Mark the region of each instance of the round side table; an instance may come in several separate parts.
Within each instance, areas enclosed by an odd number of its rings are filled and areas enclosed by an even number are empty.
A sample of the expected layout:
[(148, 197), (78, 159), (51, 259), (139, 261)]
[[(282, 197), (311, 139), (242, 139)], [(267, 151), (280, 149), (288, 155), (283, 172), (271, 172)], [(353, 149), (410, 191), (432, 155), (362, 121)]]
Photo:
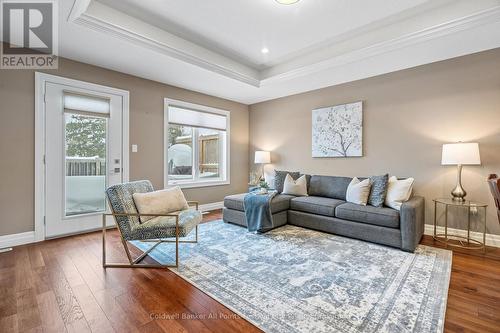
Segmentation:
[[(434, 234), (433, 238), (437, 241), (443, 243), (447, 246), (457, 247), (467, 249), (479, 249), (484, 251), (486, 249), (485, 245), (486, 233), (486, 216), (487, 204), (471, 201), (458, 202), (447, 198), (443, 198), (441, 199), (434, 199)], [(466, 235), (464, 234), (448, 233), (448, 213), (449, 207), (463, 208), (463, 211), (467, 211), (467, 226)], [(483, 229), (482, 242), (476, 239), (470, 238), (471, 228), (471, 216), (479, 213), (479, 209), (484, 209), (483, 219), (482, 217)], [(444, 233), (437, 233), (437, 223), (438, 222), (437, 213), (439, 206), (444, 206), (445, 211), (444, 216)], [(452, 240), (457, 242), (449, 242)]]

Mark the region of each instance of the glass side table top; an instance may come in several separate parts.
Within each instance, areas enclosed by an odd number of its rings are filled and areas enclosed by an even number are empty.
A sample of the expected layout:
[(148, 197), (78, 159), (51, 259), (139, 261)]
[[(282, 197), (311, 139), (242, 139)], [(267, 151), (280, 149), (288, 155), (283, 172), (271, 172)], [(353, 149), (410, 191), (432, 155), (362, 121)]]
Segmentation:
[(455, 201), (450, 198), (439, 198), (433, 200), (434, 202), (447, 205), (459, 206), (466, 207), (485, 207), (488, 205), (483, 203), (473, 201), (465, 200), (467, 201), (461, 202)]

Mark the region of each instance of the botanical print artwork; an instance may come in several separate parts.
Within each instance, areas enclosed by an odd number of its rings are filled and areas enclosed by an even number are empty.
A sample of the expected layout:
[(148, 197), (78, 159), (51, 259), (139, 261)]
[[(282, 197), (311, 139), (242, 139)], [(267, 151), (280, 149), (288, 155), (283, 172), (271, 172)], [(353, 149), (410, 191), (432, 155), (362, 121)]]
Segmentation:
[(357, 157), (362, 156), (362, 102), (353, 103), (312, 110), (312, 157)]

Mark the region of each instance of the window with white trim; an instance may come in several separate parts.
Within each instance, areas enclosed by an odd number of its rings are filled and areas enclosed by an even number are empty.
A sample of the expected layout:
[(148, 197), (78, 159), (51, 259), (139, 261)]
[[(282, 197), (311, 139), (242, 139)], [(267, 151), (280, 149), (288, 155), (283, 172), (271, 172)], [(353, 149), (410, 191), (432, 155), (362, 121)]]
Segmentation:
[(229, 127), (230, 121), (229, 112), (205, 106), (175, 100), (165, 99), (165, 127), (165, 186), (178, 185), (182, 187), (195, 187), (220, 185), (229, 183)]

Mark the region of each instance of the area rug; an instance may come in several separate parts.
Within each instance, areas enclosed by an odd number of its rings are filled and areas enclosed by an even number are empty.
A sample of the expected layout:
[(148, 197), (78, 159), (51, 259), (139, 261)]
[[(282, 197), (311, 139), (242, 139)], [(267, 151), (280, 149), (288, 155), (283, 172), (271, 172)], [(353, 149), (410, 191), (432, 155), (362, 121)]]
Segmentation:
[[(249, 233), (245, 228), (217, 221), (199, 225), (199, 244), (180, 244), (180, 267), (174, 272), (264, 331), (273, 332), (441, 332), (443, 328), (450, 274), (452, 256), (450, 251), (420, 245), (414, 254), (392, 248), (288, 225), (262, 235)], [(162, 244), (152, 252), (152, 256), (161, 263), (172, 262), (174, 250), (171, 244)], [(145, 249), (151, 245), (135, 242), (136, 246)]]

